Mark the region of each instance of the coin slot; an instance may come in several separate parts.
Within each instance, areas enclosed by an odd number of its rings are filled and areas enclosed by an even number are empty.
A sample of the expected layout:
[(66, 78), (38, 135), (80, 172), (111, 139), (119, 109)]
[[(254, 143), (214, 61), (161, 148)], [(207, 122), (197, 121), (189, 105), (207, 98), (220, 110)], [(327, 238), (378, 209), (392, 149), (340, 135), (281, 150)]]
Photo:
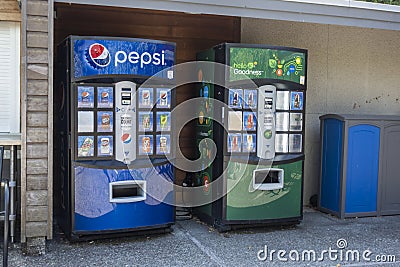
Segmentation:
[(124, 105), (131, 105), (132, 96), (130, 92), (131, 92), (131, 88), (122, 88), (121, 91), (122, 91), (121, 96), (121, 104)]

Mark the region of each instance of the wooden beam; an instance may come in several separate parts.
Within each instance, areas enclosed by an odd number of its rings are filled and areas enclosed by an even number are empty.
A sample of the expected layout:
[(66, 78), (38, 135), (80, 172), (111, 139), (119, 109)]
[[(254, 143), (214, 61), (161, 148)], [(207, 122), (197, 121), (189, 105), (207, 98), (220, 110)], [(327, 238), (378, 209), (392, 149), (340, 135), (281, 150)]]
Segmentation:
[(20, 9), (16, 0), (0, 0), (0, 21), (8, 21), (21, 22), (21, 13)]
[(22, 19), (21, 40), (21, 136), (22, 138), (21, 153), (21, 205), (21, 242), (26, 243), (26, 198), (22, 196), (25, 196), (27, 191), (27, 185), (26, 172), (27, 164), (26, 160), (27, 150), (27, 135), (28, 137), (27, 128), (26, 115), (27, 109), (26, 105), (27, 97), (27, 65), (26, 61), (27, 45), (27, 28), (26, 1), (22, 1), (22, 8), (21, 6), (23, 21)]
[(48, 66), (50, 70), (48, 77), (48, 142), (48, 185), (47, 183), (48, 199), (47, 206), (48, 206), (47, 229), (47, 238), (52, 240), (53, 236), (53, 172), (54, 174), (53, 165), (53, 152), (54, 154), (53, 145), (53, 85), (53, 74), (54, 64), (53, 60), (54, 48), (54, 0), (50, 0), (48, 3), (48, 13), (47, 15), (49, 19), (48, 30)]

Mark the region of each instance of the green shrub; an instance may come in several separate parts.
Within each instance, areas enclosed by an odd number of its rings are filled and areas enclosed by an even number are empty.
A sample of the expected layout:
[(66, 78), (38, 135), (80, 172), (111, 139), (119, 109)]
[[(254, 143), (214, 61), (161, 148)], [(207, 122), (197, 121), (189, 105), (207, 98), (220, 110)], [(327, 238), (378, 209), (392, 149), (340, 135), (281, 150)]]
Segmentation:
[(384, 4), (395, 5), (400, 5), (400, 0), (358, 0), (361, 1), (369, 2), (378, 3)]

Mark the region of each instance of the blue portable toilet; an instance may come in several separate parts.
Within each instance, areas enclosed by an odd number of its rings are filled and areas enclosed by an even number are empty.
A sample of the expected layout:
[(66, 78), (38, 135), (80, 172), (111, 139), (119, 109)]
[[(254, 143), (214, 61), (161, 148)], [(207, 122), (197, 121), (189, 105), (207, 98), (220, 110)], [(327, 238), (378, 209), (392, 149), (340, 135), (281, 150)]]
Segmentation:
[[(395, 186), (399, 189), (400, 179), (395, 173), (400, 145), (400, 116), (352, 115), (329, 114), (320, 117), (321, 123), (321, 160), (319, 210), (333, 214), (341, 218), (396, 214), (400, 214), (400, 197), (391, 187)], [(399, 147), (395, 151), (393, 147)]]

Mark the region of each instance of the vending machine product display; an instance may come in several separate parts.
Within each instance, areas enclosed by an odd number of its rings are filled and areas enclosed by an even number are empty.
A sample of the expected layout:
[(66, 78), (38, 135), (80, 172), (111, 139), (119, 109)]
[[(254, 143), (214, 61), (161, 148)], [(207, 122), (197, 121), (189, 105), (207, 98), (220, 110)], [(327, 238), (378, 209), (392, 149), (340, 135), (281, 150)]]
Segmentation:
[[(203, 103), (199, 109), (199, 118), (197, 124), (197, 143), (202, 145), (199, 150), (207, 150), (207, 142), (200, 142), (206, 138), (213, 139), (217, 146), (216, 157), (212, 164), (204, 163), (204, 169), (197, 173), (196, 186), (204, 185), (204, 199), (209, 199), (210, 203), (195, 208), (195, 212), (200, 218), (217, 227), (221, 231), (245, 225), (255, 225), (275, 223), (298, 223), (302, 218), (302, 212), (304, 149), (304, 126), (306, 91), (307, 51), (303, 49), (257, 45), (226, 43), (198, 53), (197, 60), (217, 62), (228, 66), (224, 72), (220, 68), (199, 70), (199, 78), (200, 82), (199, 97), (203, 98)], [(214, 106), (212, 99), (222, 101), (226, 107), (222, 108)], [(222, 123), (217, 123), (212, 119), (221, 118)], [(221, 84), (214, 84), (214, 80), (222, 80)], [(219, 183), (212, 183), (217, 179), (224, 179)]]
[(70, 239), (77, 239), (100, 234), (117, 233), (142, 230), (167, 231), (174, 222), (173, 189), (174, 172), (172, 164), (165, 157), (173, 154), (171, 110), (175, 103), (173, 66), (175, 62), (175, 44), (161, 41), (127, 38), (70, 36), (58, 46), (54, 92), (55, 101), (54, 110), (54, 148), (55, 152), (54, 181), (55, 211), (58, 223)]

